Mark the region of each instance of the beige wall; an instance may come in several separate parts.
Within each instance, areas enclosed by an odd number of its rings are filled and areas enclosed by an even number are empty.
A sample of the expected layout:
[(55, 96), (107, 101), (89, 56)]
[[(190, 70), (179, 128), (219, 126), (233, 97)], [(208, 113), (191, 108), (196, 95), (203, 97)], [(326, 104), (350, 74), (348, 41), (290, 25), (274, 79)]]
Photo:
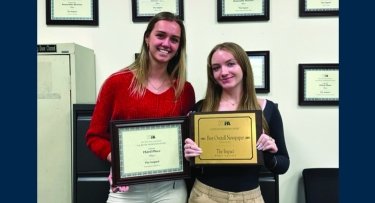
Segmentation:
[[(205, 92), (206, 80), (205, 67), (207, 54), (215, 44), (225, 41), (232, 41), (240, 44), (247, 51), (270, 50), (270, 84), (271, 90), (269, 94), (261, 94), (260, 97), (267, 98), (279, 103), (279, 107), (283, 117), (287, 146), (290, 154), (291, 164), (289, 171), (284, 175), (280, 176), (280, 203), (304, 203), (301, 176), (302, 168), (315, 167), (339, 167), (339, 156), (338, 107), (302, 107), (298, 106), (297, 90), (298, 86), (298, 63), (338, 63), (339, 46), (338, 17), (327, 17), (299, 18), (298, 13), (298, 0), (279, 0), (270, 2), (270, 20), (266, 22), (248, 22), (218, 23), (216, 19), (216, 1), (185, 0), (184, 10), (187, 35), (188, 73), (188, 79), (194, 86), (197, 99), (201, 99)], [(97, 92), (108, 75), (131, 63), (134, 58), (134, 53), (139, 52), (146, 23), (132, 23), (131, 1), (125, 0), (99, 1), (99, 27), (69, 26), (46, 26), (45, 19), (45, 0), (38, 0), (38, 43), (49, 43), (72, 42), (85, 46), (94, 50), (96, 55), (97, 87)]]

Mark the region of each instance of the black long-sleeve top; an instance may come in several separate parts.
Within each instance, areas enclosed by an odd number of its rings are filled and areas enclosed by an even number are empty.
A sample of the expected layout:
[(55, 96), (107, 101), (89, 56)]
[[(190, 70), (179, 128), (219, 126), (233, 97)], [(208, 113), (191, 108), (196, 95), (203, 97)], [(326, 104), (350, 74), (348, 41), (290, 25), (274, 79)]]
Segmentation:
[[(247, 191), (255, 188), (259, 186), (259, 172), (262, 167), (258, 165), (250, 166), (235, 166), (206, 166), (193, 169), (193, 174), (198, 180), (207, 185), (225, 191), (236, 192)], [(283, 174), (288, 170), (290, 163), (285, 141), (284, 137), (283, 122), (279, 111), (276, 105), (272, 101), (268, 100), (263, 111), (265, 118), (268, 123), (271, 137), (275, 139), (275, 142), (278, 148), (278, 153), (273, 154), (264, 150), (263, 155), (265, 167), (275, 174)], [(202, 104), (202, 100), (195, 105), (194, 110), (198, 112), (201, 108)]]

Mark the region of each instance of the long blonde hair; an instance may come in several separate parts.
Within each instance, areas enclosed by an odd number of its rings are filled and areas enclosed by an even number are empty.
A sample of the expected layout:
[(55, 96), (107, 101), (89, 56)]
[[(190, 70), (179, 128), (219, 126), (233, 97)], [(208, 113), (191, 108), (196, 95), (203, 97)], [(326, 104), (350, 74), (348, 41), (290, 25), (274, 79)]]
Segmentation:
[[(237, 110), (261, 110), (261, 107), (258, 102), (255, 91), (253, 72), (249, 58), (246, 52), (238, 44), (231, 42), (225, 42), (215, 46), (208, 55), (207, 60), (207, 71), (208, 79), (205, 99), (202, 106), (202, 111), (216, 111), (218, 110), (222, 92), (222, 88), (216, 81), (213, 74), (211, 60), (214, 53), (218, 50), (224, 50), (232, 54), (240, 66), (243, 73), (243, 78), (242, 83), (243, 89), (243, 93)], [(263, 115), (262, 114), (262, 118), (263, 128), (267, 134), (269, 130), (268, 124)]]
[(186, 79), (186, 34), (184, 25), (182, 21), (177, 16), (172, 13), (168, 12), (160, 12), (153, 17), (149, 22), (147, 27), (144, 33), (142, 47), (140, 52), (138, 56), (132, 64), (127, 68), (134, 73), (135, 76), (132, 82), (131, 89), (131, 93), (135, 95), (140, 96), (144, 95), (146, 88), (146, 82), (148, 77), (149, 65), (150, 61), (148, 52), (149, 50), (147, 44), (145, 40), (149, 36), (153, 29), (156, 23), (161, 20), (165, 20), (175, 22), (179, 25), (181, 30), (180, 43), (179, 47), (175, 55), (169, 62), (167, 66), (167, 72), (169, 76), (173, 82), (173, 87), (175, 90), (175, 99), (177, 99), (181, 93), (183, 89)]

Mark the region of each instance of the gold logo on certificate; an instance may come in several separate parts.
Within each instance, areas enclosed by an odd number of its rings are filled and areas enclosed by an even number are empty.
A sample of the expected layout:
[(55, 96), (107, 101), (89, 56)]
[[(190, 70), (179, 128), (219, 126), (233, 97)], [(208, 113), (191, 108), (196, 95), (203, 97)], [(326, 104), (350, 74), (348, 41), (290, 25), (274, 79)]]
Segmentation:
[(203, 153), (199, 156), (195, 157), (193, 161), (195, 165), (220, 164), (262, 164), (261, 154), (257, 151), (256, 144), (257, 139), (261, 133), (262, 127), (262, 114), (260, 110), (254, 111), (219, 112), (203, 113), (205, 112), (195, 113), (192, 116), (193, 133), (192, 137), (201, 149), (202, 148)]

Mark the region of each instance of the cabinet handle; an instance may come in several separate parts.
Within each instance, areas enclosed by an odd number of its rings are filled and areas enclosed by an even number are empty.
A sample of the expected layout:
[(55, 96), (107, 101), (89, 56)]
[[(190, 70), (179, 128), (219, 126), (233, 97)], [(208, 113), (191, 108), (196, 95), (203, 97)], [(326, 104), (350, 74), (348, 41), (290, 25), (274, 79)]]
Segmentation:
[(108, 178), (106, 177), (78, 177), (78, 181), (85, 182), (83, 181), (90, 182), (96, 181), (99, 182), (103, 182), (103, 181), (107, 182), (108, 180)]

